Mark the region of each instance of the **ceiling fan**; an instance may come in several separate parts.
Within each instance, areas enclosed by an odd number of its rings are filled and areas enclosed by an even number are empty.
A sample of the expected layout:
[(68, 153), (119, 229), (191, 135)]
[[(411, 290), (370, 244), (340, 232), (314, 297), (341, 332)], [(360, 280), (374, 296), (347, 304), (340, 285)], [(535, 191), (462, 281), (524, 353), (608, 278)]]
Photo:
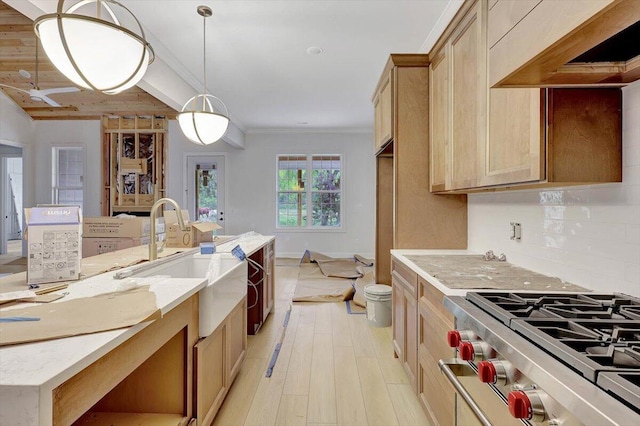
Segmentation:
[[(62, 107), (59, 103), (50, 98), (49, 95), (64, 93), (80, 92), (80, 89), (76, 87), (64, 87), (44, 89), (40, 89), (38, 85), (38, 50), (38, 43), (36, 39), (36, 51), (35, 60), (36, 69), (35, 76), (35, 82), (31, 82), (33, 89), (27, 90), (12, 86), (0, 83), (0, 87), (5, 87), (25, 93), (30, 96), (31, 100), (39, 102), (42, 101), (53, 107)], [(20, 75), (27, 78), (31, 78), (31, 74), (25, 70), (19, 70)]]

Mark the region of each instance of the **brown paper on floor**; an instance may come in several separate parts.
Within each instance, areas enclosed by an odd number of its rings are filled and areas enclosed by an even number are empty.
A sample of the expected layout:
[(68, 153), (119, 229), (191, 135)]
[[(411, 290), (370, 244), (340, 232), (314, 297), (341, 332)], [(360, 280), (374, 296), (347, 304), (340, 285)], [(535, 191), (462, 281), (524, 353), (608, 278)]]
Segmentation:
[(353, 286), (351, 284), (351, 280), (323, 278), (318, 279), (299, 279), (292, 299), (295, 302), (336, 302), (350, 300), (354, 292)]
[[(348, 259), (338, 259), (327, 256), (317, 252), (306, 250), (301, 260), (301, 264), (316, 263), (325, 276), (330, 277), (355, 279), (363, 276), (363, 271), (359, 268), (363, 263), (364, 258), (358, 255), (354, 258)], [(364, 266), (370, 266), (368, 263)]]
[(354, 304), (364, 308), (366, 308), (366, 299), (364, 295), (364, 287), (370, 285), (375, 285), (374, 275), (374, 271), (366, 272), (363, 277), (356, 279), (355, 286), (355, 293), (353, 299)]
[(111, 330), (128, 327), (146, 321), (157, 319), (161, 318), (161, 312), (157, 307), (155, 294), (149, 291), (149, 287), (145, 286), (129, 291), (103, 294), (92, 297), (75, 299), (62, 302), (2, 311), (0, 317), (37, 317), (40, 321), (0, 322), (0, 346), (46, 340)]

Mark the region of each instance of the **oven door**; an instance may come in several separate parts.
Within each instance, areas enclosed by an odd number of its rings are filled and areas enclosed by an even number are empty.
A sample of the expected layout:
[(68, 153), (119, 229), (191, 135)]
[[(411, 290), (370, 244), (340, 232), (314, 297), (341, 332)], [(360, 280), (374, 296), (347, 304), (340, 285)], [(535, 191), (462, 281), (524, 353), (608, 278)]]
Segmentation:
[(530, 425), (529, 422), (514, 418), (510, 413), (506, 402), (501, 393), (491, 385), (483, 383), (479, 380), (474, 364), (457, 359), (440, 360), (439, 365), (442, 373), (452, 385), (456, 393), (456, 411), (455, 415), (456, 425), (473, 426), (477, 425), (488, 426), (494, 425), (515, 426)]

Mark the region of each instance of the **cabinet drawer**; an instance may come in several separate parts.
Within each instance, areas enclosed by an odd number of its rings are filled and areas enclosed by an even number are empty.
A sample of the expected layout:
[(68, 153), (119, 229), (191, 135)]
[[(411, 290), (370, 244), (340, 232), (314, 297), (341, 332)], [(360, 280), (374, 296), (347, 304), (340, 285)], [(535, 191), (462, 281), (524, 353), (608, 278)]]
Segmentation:
[(419, 361), (419, 386), (418, 393), (421, 401), (432, 418), (434, 424), (447, 425), (454, 425), (455, 405), (455, 394), (451, 386), (442, 375), (439, 370), (438, 364), (431, 361), (430, 359), (421, 357)]
[(435, 310), (433, 305), (420, 300), (418, 308), (419, 319), (418, 330), (419, 351), (428, 353), (432, 360), (437, 363), (438, 359), (446, 359), (455, 357), (455, 349), (450, 347), (446, 339), (447, 332), (454, 329), (454, 324), (441, 316), (437, 310)]
[(435, 308), (442, 318), (447, 319), (453, 327), (454, 321), (454, 317), (443, 305), (444, 294), (427, 281), (421, 277), (418, 277), (418, 284), (419, 290), (418, 298), (430, 304)]
[(417, 287), (418, 275), (413, 271), (403, 264), (394, 258), (392, 258), (392, 277), (398, 282), (402, 284), (406, 291), (407, 291), (415, 298), (417, 298)]

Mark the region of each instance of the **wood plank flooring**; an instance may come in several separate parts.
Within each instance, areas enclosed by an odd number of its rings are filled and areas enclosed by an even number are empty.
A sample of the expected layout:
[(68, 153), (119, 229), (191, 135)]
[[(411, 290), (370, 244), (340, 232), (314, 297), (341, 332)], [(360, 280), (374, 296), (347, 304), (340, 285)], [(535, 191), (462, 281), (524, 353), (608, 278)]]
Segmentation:
[[(428, 426), (428, 421), (398, 359), (394, 358), (391, 340), (391, 328), (377, 328), (368, 326), (365, 315), (348, 315), (344, 303), (291, 303), (298, 272), (298, 266), (276, 266), (276, 298), (274, 310), (256, 336), (249, 336), (247, 358), (242, 368), (213, 423), (222, 426), (258, 425), (262, 426), (361, 425), (411, 425)], [(279, 356), (271, 377), (265, 378), (266, 369), (280, 335), (284, 318), (291, 305), (292, 311)]]

